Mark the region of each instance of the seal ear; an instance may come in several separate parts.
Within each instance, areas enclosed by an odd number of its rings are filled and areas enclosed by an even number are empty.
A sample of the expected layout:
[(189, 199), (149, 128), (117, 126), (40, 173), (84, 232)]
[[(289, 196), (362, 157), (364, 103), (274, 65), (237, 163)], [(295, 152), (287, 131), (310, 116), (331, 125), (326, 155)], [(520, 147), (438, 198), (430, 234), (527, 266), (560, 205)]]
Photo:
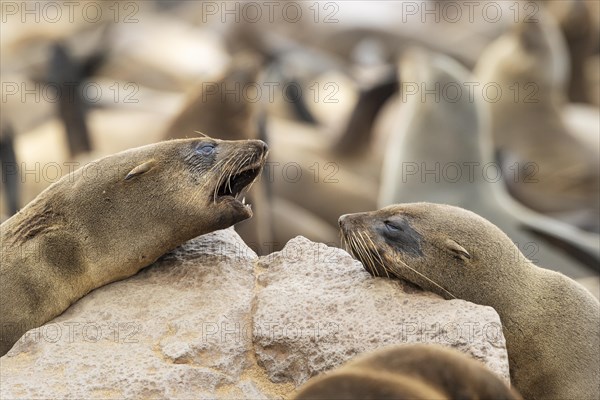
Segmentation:
[(465, 249), (455, 241), (451, 239), (447, 238), (444, 243), (446, 247), (446, 249), (456, 257), (457, 257), (463, 260), (463, 261), (467, 261), (471, 259), (471, 255), (468, 253), (466, 249)]
[(130, 171), (125, 177), (124, 180), (129, 180), (135, 177), (143, 174), (147, 172), (154, 167), (155, 163), (155, 161), (154, 160), (150, 160), (137, 166)]

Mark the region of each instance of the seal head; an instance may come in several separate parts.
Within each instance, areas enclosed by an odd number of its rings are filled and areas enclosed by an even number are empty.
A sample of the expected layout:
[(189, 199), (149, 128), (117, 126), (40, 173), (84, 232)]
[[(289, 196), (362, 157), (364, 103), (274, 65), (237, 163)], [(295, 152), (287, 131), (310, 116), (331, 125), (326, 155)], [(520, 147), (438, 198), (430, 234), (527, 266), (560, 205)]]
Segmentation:
[[(451, 273), (454, 279), (467, 279), (473, 265), (480, 261), (482, 253), (479, 249), (486, 249), (486, 259), (493, 260), (497, 254), (494, 250), (498, 248), (498, 241), (503, 241), (504, 247), (515, 248), (511, 240), (494, 225), (476, 214), (461, 208), (428, 203), (415, 203), (389, 206), (376, 211), (344, 215), (339, 218), (343, 244), (347, 250), (363, 263), (368, 272), (374, 276), (397, 277), (439, 294), (448, 299), (457, 298), (448, 282), (447, 274)], [(478, 224), (485, 224), (487, 228), (495, 231), (497, 235), (491, 236), (482, 235)], [(435, 268), (443, 264), (448, 268)]]

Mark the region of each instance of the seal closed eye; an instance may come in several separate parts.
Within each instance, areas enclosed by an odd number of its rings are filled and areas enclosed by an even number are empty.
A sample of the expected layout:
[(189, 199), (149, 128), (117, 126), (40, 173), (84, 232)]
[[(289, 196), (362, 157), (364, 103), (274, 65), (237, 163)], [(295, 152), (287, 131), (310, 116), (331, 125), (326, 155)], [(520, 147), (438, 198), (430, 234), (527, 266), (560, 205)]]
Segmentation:
[(171, 140), (129, 150), (100, 159), (73, 172), (52, 185), (18, 213), (0, 226), (2, 245), (0, 272), (0, 323), (3, 329), (0, 341), (0, 355), (5, 354), (23, 333), (46, 322), (60, 314), (71, 304), (92, 290), (105, 284), (131, 276), (177, 246), (197, 236), (231, 226), (252, 216), (252, 211), (241, 196), (258, 177), (264, 165), (268, 151), (267, 145), (259, 140), (224, 141), (206, 138)]
[(431, 203), (407, 203), (385, 207), (376, 211), (345, 215), (339, 218), (342, 242), (351, 254), (363, 263), (366, 270), (373, 275), (403, 279), (449, 299), (457, 298), (492, 307), (497, 311), (501, 319), (509, 357), (511, 381), (524, 398), (545, 399), (598, 399), (600, 395), (600, 304), (585, 288), (562, 274), (536, 266), (521, 253), (508, 236), (490, 222), (474, 213), (458, 207)]

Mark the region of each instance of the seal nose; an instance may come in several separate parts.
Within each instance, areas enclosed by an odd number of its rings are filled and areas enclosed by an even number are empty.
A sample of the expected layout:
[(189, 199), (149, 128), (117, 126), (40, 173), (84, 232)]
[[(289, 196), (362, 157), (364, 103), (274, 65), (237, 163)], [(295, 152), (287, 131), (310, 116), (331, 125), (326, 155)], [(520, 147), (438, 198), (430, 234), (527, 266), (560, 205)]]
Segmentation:
[(261, 140), (256, 140), (256, 146), (261, 150), (263, 154), (265, 154), (267, 153), (269, 149), (268, 144)]
[(338, 220), (338, 224), (341, 228), (343, 226), (344, 222), (344, 221), (348, 216), (350, 214), (345, 214), (341, 216), (340, 216)]

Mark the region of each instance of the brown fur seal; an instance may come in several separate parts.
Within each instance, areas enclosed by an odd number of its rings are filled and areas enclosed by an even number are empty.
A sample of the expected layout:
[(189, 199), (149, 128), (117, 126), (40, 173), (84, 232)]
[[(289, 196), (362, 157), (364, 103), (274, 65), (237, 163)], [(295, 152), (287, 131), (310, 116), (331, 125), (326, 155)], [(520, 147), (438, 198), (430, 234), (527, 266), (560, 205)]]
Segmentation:
[(476, 214), (458, 207), (428, 203), (413, 203), (390, 206), (376, 211), (342, 216), (339, 221), (343, 239), (352, 254), (359, 259), (370, 273), (376, 276), (389, 276), (407, 280), (448, 299), (457, 298), (492, 307), (497, 311), (501, 319), (509, 357), (511, 382), (526, 399), (598, 399), (600, 395), (600, 304), (585, 288), (561, 274), (538, 267), (531, 262), (515, 247), (510, 238), (494, 225)]
[(523, 398), (479, 362), (468, 357), (457, 351), (437, 345), (414, 344), (390, 346), (365, 355), (360, 356), (332, 372), (312, 379), (305, 384), (295, 396), (295, 400), (324, 399), (419, 399), (423, 400), (442, 399), (521, 399)]
[(493, 141), (503, 170), (508, 174), (517, 174), (525, 178), (505, 180), (510, 194), (529, 208), (593, 232), (600, 232), (600, 153), (598, 148), (591, 148), (570, 132), (561, 113), (565, 100), (565, 89), (568, 72), (568, 60), (562, 37), (550, 18), (540, 12), (538, 23), (522, 23), (490, 45), (481, 56), (476, 68), (476, 74), (482, 84), (494, 83), (504, 93), (495, 101), (485, 102), (490, 111)]
[(44, 191), (22, 210), (0, 226), (2, 246), (0, 273), (0, 301), (2, 305), (0, 354), (5, 354), (23, 333), (46, 322), (60, 314), (74, 302), (92, 290), (105, 284), (131, 276), (180, 244), (199, 235), (228, 227), (252, 216), (251, 208), (237, 198), (257, 178), (265, 162), (267, 147), (263, 141), (222, 141), (209, 138), (167, 141), (129, 150), (100, 159), (67, 175)]
[(201, 81), (193, 90), (186, 104), (178, 115), (172, 120), (170, 125), (164, 134), (164, 139), (185, 138), (198, 135), (194, 131), (206, 132), (217, 138), (227, 140), (254, 139), (258, 137), (257, 124), (259, 101), (260, 93), (256, 93), (252, 90), (258, 86), (258, 80), (262, 65), (260, 59), (249, 54), (239, 54), (232, 62), (221, 78), (214, 81)]
[(0, 171), (2, 178), (0, 182), (6, 206), (6, 211), (8, 215), (12, 215), (16, 213), (19, 207), (20, 193), (20, 180), (18, 176), (19, 169), (14, 149), (13, 130), (12, 125), (8, 122), (3, 121), (1, 126), (0, 143)]
[[(379, 208), (392, 204), (423, 201), (454, 205), (473, 211), (487, 219), (504, 231), (528, 256), (537, 260), (545, 267), (557, 270), (575, 278), (589, 276), (600, 263), (600, 251), (598, 235), (586, 232), (523, 207), (508, 195), (497, 164), (493, 163), (488, 120), (481, 92), (474, 89), (471, 96), (466, 83), (475, 81), (465, 68), (446, 56), (414, 51), (405, 54), (400, 63), (401, 75), (420, 89), (416, 94), (406, 97), (397, 116), (399, 125), (389, 137), (380, 187)], [(422, 101), (424, 91), (437, 87), (458, 88), (460, 95), (452, 99), (453, 93), (446, 94), (440, 89), (437, 100), (430, 94)], [(513, 175), (504, 179), (514, 179)]]
[(586, 74), (585, 65), (587, 61), (593, 53), (594, 48), (598, 43), (598, 28), (595, 23), (594, 18), (594, 13), (592, 5), (584, 0), (560, 1), (546, 1), (542, 4), (545, 4), (550, 14), (555, 18), (566, 41), (570, 62), (570, 74), (568, 82), (568, 97), (571, 102), (590, 102), (590, 91)]

